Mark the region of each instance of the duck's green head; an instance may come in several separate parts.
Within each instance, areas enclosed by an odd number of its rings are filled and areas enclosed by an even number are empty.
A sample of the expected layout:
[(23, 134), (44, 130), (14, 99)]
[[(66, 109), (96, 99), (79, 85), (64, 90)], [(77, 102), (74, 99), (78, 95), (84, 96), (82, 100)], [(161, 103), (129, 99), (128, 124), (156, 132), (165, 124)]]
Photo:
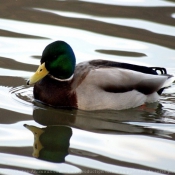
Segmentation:
[(27, 83), (29, 86), (29, 84), (33, 84), (35, 83), (44, 77), (48, 74), (49, 74), (59, 79), (60, 79), (64, 80), (69, 78), (73, 75), (75, 67), (76, 61), (74, 53), (71, 47), (66, 42), (62, 41), (56, 41), (52, 43), (48, 45), (47, 45), (42, 54), (41, 60), (41, 64), (34, 75), (33, 75)]

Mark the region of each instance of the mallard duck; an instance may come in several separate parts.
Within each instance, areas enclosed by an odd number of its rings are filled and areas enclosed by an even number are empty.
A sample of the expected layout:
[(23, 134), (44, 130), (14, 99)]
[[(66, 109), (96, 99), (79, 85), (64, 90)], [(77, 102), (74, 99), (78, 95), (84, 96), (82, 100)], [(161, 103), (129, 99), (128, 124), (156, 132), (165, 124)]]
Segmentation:
[(63, 41), (56, 41), (46, 46), (42, 54), (41, 60), (41, 64), (34, 75), (27, 81), (28, 85), (34, 84), (34, 97), (36, 100), (48, 105), (55, 107), (70, 107), (85, 110), (101, 110), (105, 109), (118, 110), (132, 108), (140, 106), (146, 103), (150, 103), (158, 101), (160, 95), (165, 87), (169, 87), (174, 80), (174, 76), (168, 75), (165, 68), (155, 67), (148, 67), (105, 60), (93, 60), (85, 62), (82, 62), (76, 65), (76, 59), (73, 51), (70, 45)]

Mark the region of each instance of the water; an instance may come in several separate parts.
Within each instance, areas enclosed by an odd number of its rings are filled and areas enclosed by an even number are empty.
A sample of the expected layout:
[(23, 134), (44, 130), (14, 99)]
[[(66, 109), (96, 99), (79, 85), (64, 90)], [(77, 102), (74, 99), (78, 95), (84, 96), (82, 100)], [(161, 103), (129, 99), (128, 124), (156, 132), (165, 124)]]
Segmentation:
[[(6, 175), (57, 174), (107, 174), (111, 173), (132, 175), (139, 174), (152, 175), (171, 174), (175, 174), (175, 116), (174, 112), (175, 106), (175, 83), (170, 88), (165, 90), (158, 103), (150, 104), (143, 108), (139, 107), (134, 109), (119, 111), (101, 111), (89, 112), (78, 110), (54, 109), (34, 101), (33, 96), (33, 87), (26, 86), (26, 81), (33, 73), (36, 69), (40, 59), (43, 48), (48, 44), (56, 40), (63, 40), (69, 43), (72, 47), (77, 58), (77, 63), (82, 61), (94, 59), (106, 59), (150, 66), (159, 66), (167, 68), (169, 74), (175, 74), (175, 39), (174, 35), (175, 27), (175, 4), (173, 1), (157, 0), (113, 0), (105, 1), (101, 0), (97, 1), (93, 0), (71, 1), (38, 1), (20, 0), (11, 2), (2, 0), (0, 8), (0, 105), (0, 174)], [(50, 134), (49, 139), (59, 134), (61, 126), (67, 126), (72, 133), (71, 138), (64, 136), (63, 140), (58, 140), (59, 145), (66, 142), (66, 146), (59, 147), (58, 151), (63, 152), (68, 148), (69, 155), (64, 156), (64, 161), (56, 163), (35, 158), (32, 156), (34, 137), (32, 133), (23, 126), (24, 124), (31, 125), (41, 128), (45, 128), (45, 125), (57, 125), (58, 132)], [(54, 142), (48, 142), (51, 146), (57, 144)]]

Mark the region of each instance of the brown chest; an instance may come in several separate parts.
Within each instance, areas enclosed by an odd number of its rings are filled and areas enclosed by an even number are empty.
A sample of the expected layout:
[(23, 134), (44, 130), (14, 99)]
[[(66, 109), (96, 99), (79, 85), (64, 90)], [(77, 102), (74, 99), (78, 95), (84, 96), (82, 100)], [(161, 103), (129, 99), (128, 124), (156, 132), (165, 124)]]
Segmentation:
[(72, 92), (71, 89), (71, 85), (69, 81), (60, 81), (53, 79), (48, 76), (47, 76), (35, 84), (34, 89), (34, 98), (46, 104), (57, 107), (72, 107), (77, 108), (77, 100), (75, 92)]

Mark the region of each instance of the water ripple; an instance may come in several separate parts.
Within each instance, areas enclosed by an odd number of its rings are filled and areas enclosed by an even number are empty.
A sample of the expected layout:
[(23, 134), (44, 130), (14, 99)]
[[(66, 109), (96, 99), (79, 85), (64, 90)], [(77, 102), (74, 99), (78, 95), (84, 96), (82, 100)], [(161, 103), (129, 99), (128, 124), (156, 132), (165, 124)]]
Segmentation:
[(156, 33), (168, 35), (175, 36), (174, 29), (175, 31), (175, 27), (167, 25), (165, 25), (149, 21), (138, 19), (132, 19), (113, 17), (103, 17), (92, 15), (88, 15), (80, 13), (74, 12), (66, 12), (53, 10), (37, 8), (33, 8), (36, 10), (38, 10), (40, 11), (53, 13), (62, 16), (72, 18), (89, 19), (90, 19), (107, 23), (112, 24), (114, 24), (119, 25), (132, 27), (147, 30)]

